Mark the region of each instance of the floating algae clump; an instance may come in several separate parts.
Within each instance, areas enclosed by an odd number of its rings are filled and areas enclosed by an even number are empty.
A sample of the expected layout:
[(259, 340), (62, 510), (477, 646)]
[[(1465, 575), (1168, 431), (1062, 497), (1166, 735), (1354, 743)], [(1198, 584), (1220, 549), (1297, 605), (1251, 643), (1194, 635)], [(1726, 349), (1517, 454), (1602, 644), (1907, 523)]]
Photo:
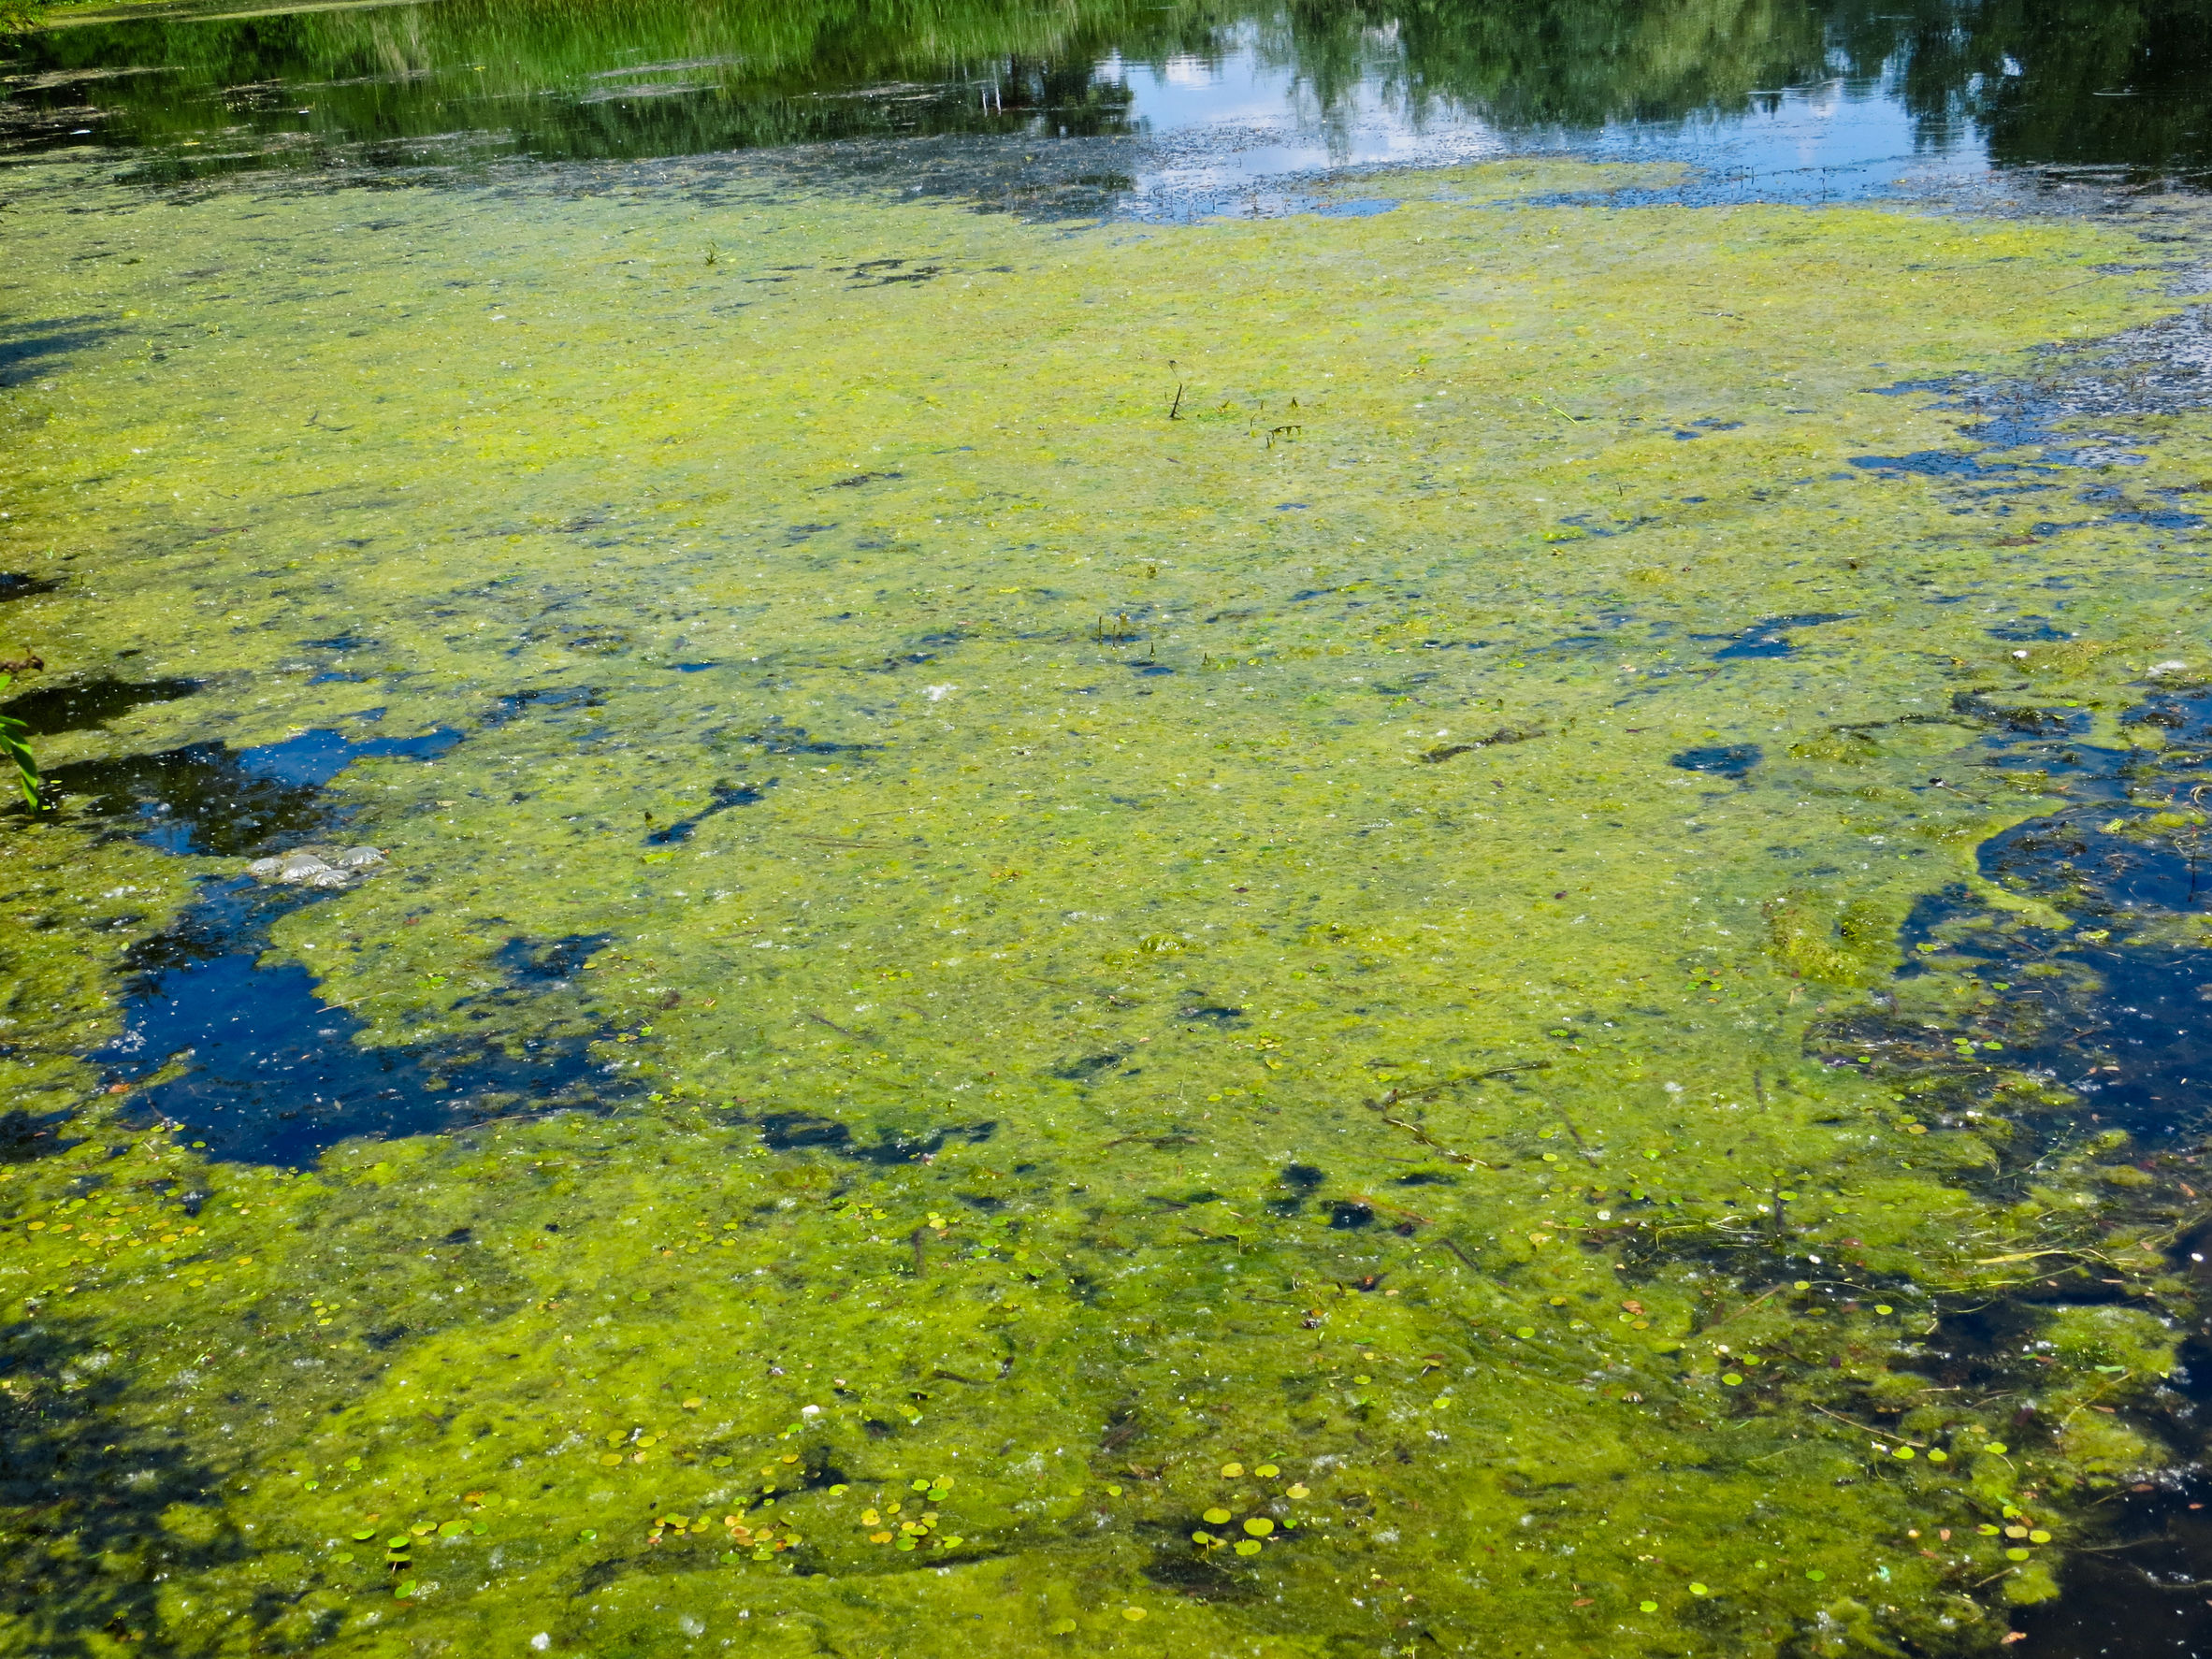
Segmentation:
[[(1389, 212), (1151, 229), (1062, 227), (699, 176), (693, 195), (590, 188), (146, 200), (96, 185), (17, 205), (49, 252), (12, 276), (19, 308), (100, 307), (115, 331), (9, 399), (22, 447), (0, 565), (65, 578), (4, 614), (59, 675), (166, 674), (201, 689), (44, 740), (65, 812), (4, 831), (55, 896), (7, 950), (49, 1009), (8, 1028), (10, 1083), (37, 1119), (0, 1168), (0, 1291), (18, 1322), (12, 1646), (41, 1652), (99, 1628), (191, 1652), (488, 1641), (614, 1654), (698, 1638), (773, 1651), (1243, 1652), (1963, 1651), (1991, 1645), (2104, 1491), (2166, 1457), (2147, 1428), (2189, 1288), (2168, 1271), (2186, 1157), (2092, 1136), (2073, 1081), (2010, 1057), (2058, 1033), (1989, 988), (2000, 972), (2088, 999), (2117, 968), (2046, 939), (2085, 900), (1976, 862), (1999, 832), (2126, 791), (2151, 666), (2186, 659), (2200, 418), (2118, 414), (1978, 449), (1944, 388), (2032, 383), (2056, 347), (2161, 324), (2171, 252), (2126, 226), (1762, 208), (1606, 207), (1604, 168), (1424, 175)], [(262, 941), (258, 982), (315, 988), (300, 1031), (358, 1061), (334, 1104), (280, 1054), (217, 1077), (172, 1043), (199, 915)], [(380, 848), (375, 876), (316, 893), (253, 888), (246, 866), (305, 845)], [(296, 290), (255, 311), (197, 276), (246, 248)], [(137, 882), (150, 941), (102, 959), (103, 890)], [(169, 811), (163, 777), (238, 780)], [(2015, 642), (2062, 607), (2067, 648)], [(558, 1048), (563, 1106), (526, 1081)]]

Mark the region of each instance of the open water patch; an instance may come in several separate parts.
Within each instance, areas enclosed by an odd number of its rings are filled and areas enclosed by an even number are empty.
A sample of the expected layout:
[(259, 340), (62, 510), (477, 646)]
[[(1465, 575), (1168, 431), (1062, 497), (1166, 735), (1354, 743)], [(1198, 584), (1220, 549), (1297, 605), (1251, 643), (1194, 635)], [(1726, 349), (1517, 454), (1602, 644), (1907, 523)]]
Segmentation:
[(597, 1107), (609, 1089), (584, 1037), (525, 1041), (519, 1055), (488, 1045), (374, 1046), (356, 1013), (324, 1003), (307, 968), (296, 963), (263, 964), (273, 923), (314, 897), (273, 893), (237, 879), (213, 885), (175, 928), (137, 947), (122, 1033), (93, 1055), (109, 1082), (137, 1089), (131, 1109), (141, 1120), (173, 1127), (217, 1161), (304, 1167), (339, 1142), (364, 1136), (400, 1137), (454, 1131), (503, 1114)]
[(162, 752), (70, 763), (45, 773), (46, 795), (95, 818), (128, 820), (130, 831), (163, 850), (180, 854), (255, 855), (286, 851), (286, 844), (332, 829), (336, 820), (321, 788), (357, 758), (432, 759), (460, 742), (461, 732), (443, 727), (415, 737), (352, 739), (334, 729), (316, 729), (271, 744), (238, 750), (215, 741)]
[[(1847, 613), (1814, 613), (1765, 618), (1730, 638), (1731, 642), (1713, 653), (1714, 661), (1789, 656), (1794, 653), (1795, 643), (1790, 636), (1798, 630), (1850, 618)], [(1713, 636), (1693, 636), (1703, 640)]]
[(1398, 198), (1374, 197), (1321, 203), (1311, 209), (1316, 216), (1327, 218), (1356, 218), (1375, 216), (1395, 210), (1403, 204)]
[[(2026, 1641), (2015, 1650), (2021, 1659), (2202, 1659), (2212, 1652), (2212, 1598), (2207, 1598), (2204, 1565), (2212, 1560), (2212, 1481), (2198, 1474), (2181, 1481), (2138, 1482), (2117, 1494), (2104, 1509), (2104, 1546), (2073, 1555), (2061, 1576), (2060, 1598), (2043, 1607), (2027, 1609), (2017, 1621)], [(2190, 1352), (2193, 1369), (2212, 1370), (2212, 1355), (2199, 1344)]]
[(1763, 757), (1763, 750), (1757, 744), (1731, 744), (1695, 747), (1682, 751), (1670, 757), (1669, 765), (1678, 769), (1742, 781), (1758, 765)]
[[(505, 1114), (591, 1106), (620, 1088), (594, 1062), (586, 1034), (523, 1040), (519, 1052), (467, 1040), (428, 1046), (376, 1046), (356, 1012), (324, 1002), (304, 965), (265, 962), (274, 924), (322, 894), (264, 887), (244, 875), (211, 882), (173, 927), (133, 949), (121, 1032), (91, 1056), (110, 1086), (135, 1091), (130, 1116), (186, 1132), (217, 1161), (304, 1167), (333, 1145), (357, 1136), (406, 1136), (450, 1130)], [(443, 727), (413, 737), (354, 737), (319, 729), (276, 743), (236, 751), (217, 743), (55, 769), (48, 787), (92, 816), (126, 819), (131, 834), (167, 852), (228, 857), (282, 853), (343, 824), (324, 786), (361, 758), (435, 759), (461, 742), (462, 733)], [(591, 941), (580, 935), (542, 945), (512, 939), (499, 954), (510, 997), (566, 989)]]
[[(2024, 1204), (2069, 1164), (2087, 1176), (2097, 1197), (2075, 1217), (2051, 1216), (2039, 1248), (2014, 1257), (2017, 1283), (1945, 1312), (1924, 1344), (1892, 1362), (1945, 1389), (2013, 1391), (2021, 1398), (2006, 1437), (2026, 1452), (2068, 1432), (2038, 1409), (2036, 1393), (2051, 1384), (2049, 1334), (2069, 1318), (2168, 1312), (2166, 1295), (2127, 1272), (2179, 1273), (2203, 1285), (2206, 1235), (2193, 1190), (2212, 1132), (2212, 945), (2201, 929), (2212, 880), (2211, 815), (2199, 802), (2212, 780), (2212, 690), (2153, 692), (2123, 722), (2158, 730), (2157, 746), (2091, 744), (2081, 711), (2006, 702), (2000, 691), (1962, 692), (1953, 713), (1982, 725), (1980, 765), (2001, 772), (2035, 771), (2067, 803), (1988, 837), (1976, 851), (1980, 875), (2026, 904), (1994, 908), (1960, 884), (1921, 899), (1901, 928), (1905, 962), (1871, 1008), (1812, 1028), (1811, 1052), (1892, 1087), (1908, 1132), (1976, 1133), (1996, 1156), (1972, 1181)], [(2212, 1449), (2203, 1412), (2212, 1363), (2201, 1327), (2159, 1386), (2104, 1411), (2166, 1451), (2166, 1470), (2124, 1481), (2069, 1557), (2059, 1599), (2026, 1615), (2022, 1653), (2057, 1659), (2121, 1658), (2212, 1651), (2203, 1586), (2212, 1576), (2204, 1459)], [(2098, 1369), (2124, 1375), (2124, 1354)]]

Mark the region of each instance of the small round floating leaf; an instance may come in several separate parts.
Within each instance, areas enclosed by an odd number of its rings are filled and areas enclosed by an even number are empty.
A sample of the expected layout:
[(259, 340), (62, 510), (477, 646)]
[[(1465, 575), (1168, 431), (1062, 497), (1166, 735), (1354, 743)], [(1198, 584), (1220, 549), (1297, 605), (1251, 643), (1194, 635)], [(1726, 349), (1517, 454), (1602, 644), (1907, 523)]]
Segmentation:
[(1741, 1385), (1743, 1379), (1740, 1374), (1733, 1372), (1728, 1372), (1722, 1375), (1721, 1380), (1725, 1385), (1732, 1387)]
[(1232, 1462), (1222, 1465), (1221, 1472), (1222, 1476), (1226, 1479), (1236, 1479), (1241, 1477), (1245, 1470), (1241, 1464)]
[(1210, 1534), (1204, 1529), (1193, 1531), (1192, 1537), (1193, 1541), (1202, 1546), (1209, 1546), (1219, 1541)]
[(1939, 1464), (1948, 1462), (1948, 1454), (1942, 1448), (1930, 1449), (1926, 1455), (1930, 1462)]
[(1228, 1523), (1232, 1518), (1232, 1512), (1225, 1508), (1215, 1507), (1203, 1511), (1203, 1519), (1211, 1524), (1221, 1525)]
[(1264, 1517), (1253, 1517), (1243, 1522), (1243, 1528), (1250, 1535), (1255, 1537), (1265, 1537), (1274, 1533), (1275, 1527), (1273, 1521)]
[(598, 1535), (595, 1529), (584, 1529), (578, 1534), (580, 1541), (587, 1542), (596, 1540)]
[(1990, 1454), (2002, 1455), (2005, 1454), (2009, 1449), (2007, 1445), (2002, 1442), (1990, 1441), (1985, 1449)]
[(2009, 1548), (2003, 1552), (2008, 1561), (2022, 1562), (2031, 1559), (2031, 1551), (2025, 1547)]
[(1809, 1580), (1816, 1582), (1825, 1580), (1827, 1575), (1824, 1570), (1817, 1568), (1807, 1569), (1804, 1576)]
[(1523, 1326), (1516, 1329), (1515, 1334), (1524, 1340), (1532, 1339), (1536, 1334), (1535, 1329), (1529, 1326)]
[(1912, 1460), (1916, 1455), (1915, 1450), (1908, 1446), (1901, 1446), (1896, 1448), (1892, 1455), (1899, 1460)]
[(1294, 1483), (1286, 1489), (1286, 1495), (1294, 1499), (1302, 1499), (1309, 1495), (1309, 1489), (1302, 1483)]
[(1877, 1304), (1874, 1308), (1874, 1312), (1878, 1315), (1887, 1316), (1891, 1314), (1894, 1310), (1890, 1305), (1885, 1305)]
[(1141, 1607), (1129, 1606), (1121, 1609), (1123, 1618), (1135, 1623), (1140, 1621), (1147, 1617), (1147, 1610)]
[(1077, 1622), (1071, 1618), (1062, 1618), (1052, 1623), (1049, 1628), (1050, 1634), (1063, 1636), (1074, 1634), (1077, 1628)]
[(1710, 1594), (1709, 1588), (1704, 1583), (1693, 1581), (1688, 1586), (1689, 1593), (1698, 1596), (1703, 1596)]
[(1645, 1613), (1655, 1613), (1658, 1609), (1657, 1601), (1646, 1599), (1639, 1603), (1639, 1611)]
[(1280, 1471), (1278, 1465), (1271, 1464), (1262, 1464), (1253, 1470), (1254, 1475), (1263, 1479), (1273, 1479), (1279, 1475)]
[(2031, 1531), (2028, 1535), (2029, 1541), (2032, 1544), (2045, 1544), (2051, 1541), (2052, 1535), (2045, 1530), (2038, 1529)]

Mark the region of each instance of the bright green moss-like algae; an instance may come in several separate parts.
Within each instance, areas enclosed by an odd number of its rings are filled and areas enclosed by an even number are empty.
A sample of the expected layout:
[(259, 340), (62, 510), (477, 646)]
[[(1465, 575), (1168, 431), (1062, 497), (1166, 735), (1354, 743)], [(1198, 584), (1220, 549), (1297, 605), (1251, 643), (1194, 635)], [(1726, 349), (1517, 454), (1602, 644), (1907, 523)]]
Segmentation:
[[(224, 195), (164, 205), (94, 185), (21, 203), (9, 311), (85, 336), (7, 399), (13, 468), (0, 568), (66, 579), (0, 614), (53, 674), (194, 677), (201, 692), (41, 742), (46, 764), (300, 732), (466, 733), (441, 758), (357, 760), (328, 793), (388, 868), (285, 916), (274, 942), (376, 1046), (592, 1032), (603, 1112), (462, 1101), (446, 1133), (342, 1144), (302, 1171), (226, 1160), (210, 1125), (150, 1131), (87, 1053), (121, 1021), (123, 952), (243, 861), (159, 852), (85, 806), (7, 823), (8, 1084), (19, 1122), (0, 1270), (11, 1329), (8, 1644), (30, 1651), (559, 1651), (1757, 1653), (1993, 1650), (2011, 1602), (2044, 1599), (2093, 1498), (2177, 1455), (2151, 1422), (2194, 1305), (2164, 1252), (2186, 1216), (2177, 1176), (2073, 1116), (2065, 1089), (1976, 1049), (1951, 1076), (1988, 1109), (1938, 1120), (1900, 1076), (1822, 1055), (1819, 1033), (1887, 991), (1915, 901), (1959, 888), (2007, 926), (2067, 919), (1980, 878), (1975, 846), (2054, 802), (2041, 772), (1931, 788), (1985, 734), (1933, 719), (1989, 686), (2113, 718), (2202, 631), (2191, 533), (2075, 498), (2086, 480), (2142, 501), (2201, 485), (2201, 422), (2135, 417), (2125, 474), (1852, 464), (1972, 450), (1928, 382), (2035, 376), (2042, 353), (2170, 316), (2173, 251), (2119, 226), (1828, 210), (1605, 206), (1607, 173), (1547, 166), (1389, 181), (1395, 210), (1138, 233), (702, 182), (697, 190)], [(1939, 1319), (2090, 1253), (2120, 1292), (2024, 1313), (2035, 1384), (1938, 1385)], [(514, 942), (588, 942), (558, 995), (513, 980)], [(1982, 993), (1946, 956), (1914, 993), (1937, 1020)], [(1989, 634), (2059, 596), (2072, 639), (2018, 645)], [(2016, 1118), (2052, 1139), (2032, 1176), (2001, 1173)]]

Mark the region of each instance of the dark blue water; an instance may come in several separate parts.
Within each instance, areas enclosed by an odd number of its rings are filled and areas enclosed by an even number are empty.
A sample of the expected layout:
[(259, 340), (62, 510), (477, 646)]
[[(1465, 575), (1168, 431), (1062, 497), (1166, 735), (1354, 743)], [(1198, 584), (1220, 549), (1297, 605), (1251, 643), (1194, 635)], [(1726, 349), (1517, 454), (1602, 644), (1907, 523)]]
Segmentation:
[[(325, 891), (262, 885), (241, 875), (210, 883), (176, 926), (134, 949), (122, 1033), (93, 1056), (108, 1085), (125, 1088), (135, 1119), (169, 1127), (219, 1160), (306, 1167), (329, 1147), (360, 1136), (405, 1136), (468, 1127), (498, 1115), (594, 1107), (621, 1089), (592, 1060), (586, 1036), (523, 1040), (517, 1047), (458, 1040), (425, 1046), (379, 1045), (357, 1011), (325, 1002), (311, 973), (296, 962), (267, 961), (272, 926), (288, 913), (330, 897)], [(167, 852), (248, 858), (347, 837), (348, 822), (325, 787), (356, 759), (435, 759), (462, 740), (462, 732), (442, 729), (412, 737), (353, 736), (318, 729), (278, 743), (235, 751), (218, 743), (55, 769), (49, 784), (88, 814)], [(563, 992), (597, 941), (514, 939), (494, 955), (505, 981), (483, 995), (491, 1001)], [(72, 708), (105, 708), (101, 699), (80, 695)]]

